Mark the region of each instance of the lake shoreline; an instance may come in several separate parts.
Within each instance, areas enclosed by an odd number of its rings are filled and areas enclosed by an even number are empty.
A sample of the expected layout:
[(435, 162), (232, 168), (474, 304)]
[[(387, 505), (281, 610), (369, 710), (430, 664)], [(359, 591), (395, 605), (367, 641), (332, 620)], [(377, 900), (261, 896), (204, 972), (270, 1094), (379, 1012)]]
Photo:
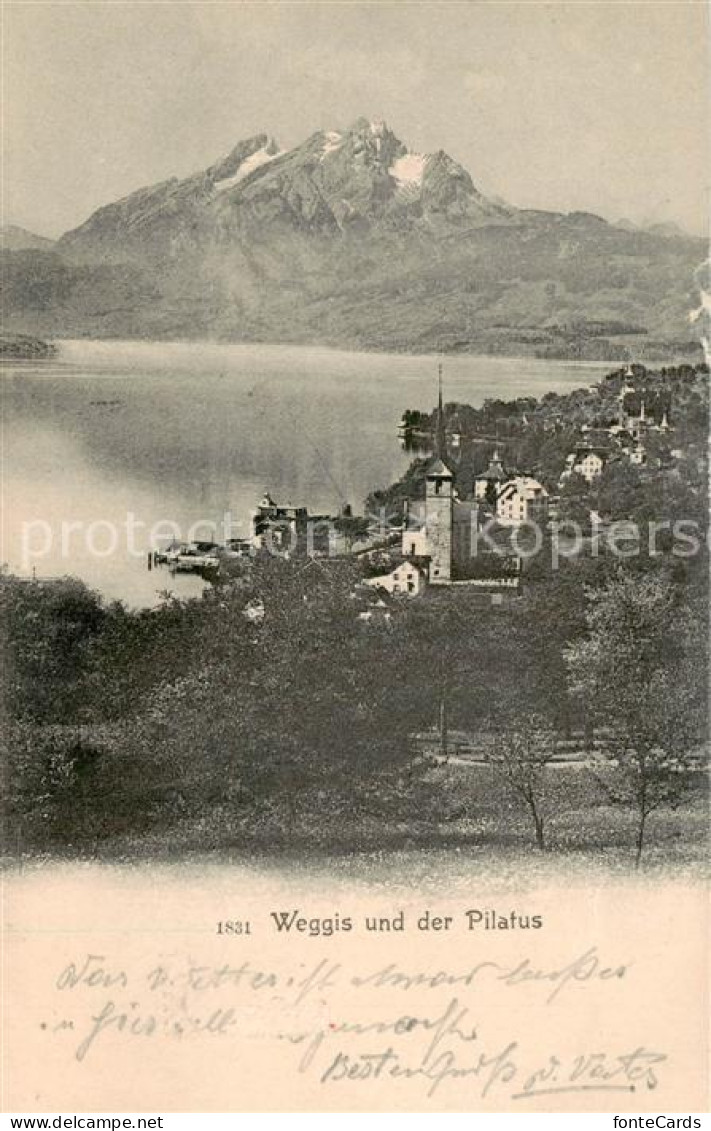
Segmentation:
[(46, 341), (35, 336), (16, 333), (9, 333), (1, 332), (0, 337), (0, 363), (5, 362), (15, 363), (24, 361), (51, 360), (56, 357), (58, 350), (57, 344), (53, 341)]
[[(351, 352), (323, 347), (239, 344), (212, 341), (150, 342), (140, 339), (60, 339), (55, 357), (32, 362), (8, 359), (1, 367), (5, 401), (7, 532), (5, 558), (12, 573), (56, 577), (71, 573), (108, 598), (124, 600), (133, 608), (155, 606), (165, 585), (182, 596), (197, 595), (203, 587), (188, 574), (169, 579), (145, 568), (153, 530), (171, 523), (170, 536), (183, 542), (206, 536), (202, 530), (224, 530), (226, 518), (233, 538), (249, 532), (249, 515), (267, 490), (278, 503), (304, 506), (314, 514), (337, 514), (346, 502), (358, 513), (371, 493), (399, 480), (412, 460), (398, 440), (398, 425), (406, 408), (432, 409), (437, 398), (437, 356)], [(478, 405), (489, 399), (542, 396), (551, 391), (561, 393), (601, 382), (610, 368), (607, 363), (453, 355), (444, 361), (445, 402)], [(105, 550), (111, 537), (119, 540), (110, 555)], [(133, 551), (129, 529), (138, 531)], [(189, 533), (198, 522), (202, 533)], [(64, 537), (64, 522), (73, 532)]]
[[(375, 356), (409, 358), (487, 358), (493, 361), (530, 360), (571, 364), (610, 366), (623, 364), (631, 360), (674, 365), (705, 360), (701, 341), (672, 342), (660, 341), (646, 343), (643, 337), (629, 343), (610, 343), (611, 349), (580, 348), (580, 342), (568, 349), (549, 343), (547, 349), (526, 348), (525, 342), (517, 341), (517, 348), (510, 350), (482, 342), (469, 342), (461, 346), (441, 344), (428, 350), (407, 347), (397, 348), (362, 342), (344, 343), (314, 340), (304, 341), (247, 338), (239, 339), (220, 337), (155, 338), (118, 336), (93, 336), (81, 337), (52, 335), (46, 343), (57, 350), (63, 342), (163, 345), (168, 347), (177, 345), (236, 346), (286, 349), (321, 350), (344, 354), (360, 353)], [(600, 338), (580, 339), (586, 343), (598, 343)]]

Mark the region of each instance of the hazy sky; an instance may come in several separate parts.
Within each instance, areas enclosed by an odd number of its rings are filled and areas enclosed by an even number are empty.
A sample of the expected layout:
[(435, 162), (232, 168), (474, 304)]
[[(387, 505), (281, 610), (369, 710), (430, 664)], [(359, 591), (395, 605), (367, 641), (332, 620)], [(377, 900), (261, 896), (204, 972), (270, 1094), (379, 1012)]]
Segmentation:
[(532, 2), (329, 2), (144, 2), (4, 0), (4, 218), (51, 236), (82, 222), (92, 210), (143, 185), (203, 169), (248, 136), (265, 130), (288, 148), (320, 128), (338, 128), (362, 115), (384, 118), (405, 143), (420, 152), (443, 148), (466, 166), (478, 186), (519, 206), (565, 210), (582, 209), (639, 222), (676, 221), (690, 230), (705, 231), (708, 206), (710, 116), (708, 18), (706, 3)]

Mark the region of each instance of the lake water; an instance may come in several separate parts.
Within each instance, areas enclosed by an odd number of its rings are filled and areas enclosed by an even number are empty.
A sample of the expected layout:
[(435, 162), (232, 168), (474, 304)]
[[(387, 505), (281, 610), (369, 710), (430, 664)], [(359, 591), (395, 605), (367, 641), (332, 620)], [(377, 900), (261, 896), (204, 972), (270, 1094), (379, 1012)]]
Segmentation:
[[(167, 524), (176, 524), (181, 536), (207, 536), (230, 515), (233, 536), (248, 534), (250, 511), (267, 489), (278, 502), (308, 506), (311, 511), (333, 513), (347, 500), (359, 512), (368, 491), (396, 480), (410, 460), (397, 443), (397, 425), (405, 407), (430, 410), (436, 402), (437, 357), (351, 353), (317, 348), (236, 344), (67, 341), (60, 343), (58, 357), (46, 362), (7, 362), (2, 365), (4, 477), (3, 560), (13, 572), (41, 576), (77, 575), (107, 596), (141, 607), (157, 603), (159, 590), (169, 588), (182, 596), (200, 592), (203, 583), (196, 577), (147, 570), (146, 557), (152, 534), (170, 534)], [(477, 405), (490, 396), (540, 395), (549, 390), (562, 391), (597, 380), (608, 366), (543, 360), (461, 356), (445, 358), (445, 398)]]

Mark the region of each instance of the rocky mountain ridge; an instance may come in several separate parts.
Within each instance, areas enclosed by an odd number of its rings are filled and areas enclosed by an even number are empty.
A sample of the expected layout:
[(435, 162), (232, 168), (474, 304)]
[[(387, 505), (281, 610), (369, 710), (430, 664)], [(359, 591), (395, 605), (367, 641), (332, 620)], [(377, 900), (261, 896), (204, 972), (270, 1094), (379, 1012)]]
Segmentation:
[(653, 350), (695, 353), (699, 344), (688, 313), (699, 305), (695, 271), (706, 253), (702, 239), (615, 226), (592, 214), (519, 210), (482, 194), (467, 171), (443, 150), (427, 155), (411, 151), (384, 122), (361, 118), (346, 130), (319, 131), (286, 152), (266, 132), (245, 140), (201, 173), (148, 186), (103, 207), (49, 249), (35, 248), (5, 253), (4, 315), (10, 328), (53, 336), (215, 337), (239, 340), (314, 342), (352, 347), (417, 351), (444, 350), (622, 358), (642, 342)]

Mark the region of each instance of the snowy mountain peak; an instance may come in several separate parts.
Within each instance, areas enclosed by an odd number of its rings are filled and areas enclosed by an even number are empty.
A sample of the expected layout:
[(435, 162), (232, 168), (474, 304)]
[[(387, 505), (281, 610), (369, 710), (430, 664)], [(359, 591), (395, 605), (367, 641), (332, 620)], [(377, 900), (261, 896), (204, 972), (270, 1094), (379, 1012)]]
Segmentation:
[[(246, 138), (208, 168), (141, 187), (121, 199), (104, 205), (53, 245), (38, 251), (26, 243), (12, 251), (13, 232), (5, 232), (3, 304), (15, 325), (49, 338), (84, 335), (159, 338), (212, 337), (257, 341), (290, 341), (394, 350), (516, 352), (522, 343), (542, 356), (557, 357), (580, 343), (563, 329), (571, 325), (611, 326), (609, 337), (595, 329), (579, 358), (621, 357), (615, 326), (648, 332), (651, 340), (687, 342), (697, 336), (688, 328), (688, 281), (702, 255), (701, 241), (619, 229), (591, 216), (517, 210), (480, 192), (466, 169), (431, 140), (405, 145), (384, 122), (369, 116), (349, 126), (318, 122), (309, 136), (284, 151), (267, 132)], [(609, 288), (609, 262), (629, 262), (629, 283), (619, 301)], [(44, 286), (36, 287), (40, 268)]]
[(428, 155), (408, 152), (401, 156), (390, 166), (389, 173), (400, 186), (421, 186), (422, 184), (428, 159)]
[(241, 161), (233, 175), (219, 178), (213, 182), (213, 187), (219, 192), (227, 190), (237, 185), (258, 169), (267, 164), (282, 154), (274, 141), (270, 140), (268, 144), (260, 148)]
[(284, 150), (265, 132), (240, 141), (227, 155), (203, 172), (149, 186), (97, 211), (79, 228), (63, 237), (62, 246), (75, 255), (94, 256), (99, 245), (104, 255), (123, 260), (129, 254), (141, 261), (159, 255), (173, 259), (202, 253), (206, 246), (222, 245), (225, 240), (239, 244), (247, 231), (270, 233), (277, 242), (287, 233), (299, 238), (308, 232), (335, 237), (340, 233), (382, 230), (405, 232), (417, 228), (436, 232), (509, 220), (513, 211), (487, 199), (476, 189), (466, 170), (441, 150), (428, 154), (410, 151), (383, 120), (362, 117), (347, 129), (333, 128), (317, 131), (297, 146)]
[(323, 145), (320, 160), (322, 161), (327, 158), (330, 154), (337, 152), (341, 147), (343, 143), (343, 135), (338, 131), (328, 131), (322, 134), (323, 140)]
[(279, 146), (274, 139), (265, 134), (260, 134), (239, 143), (224, 160), (211, 167), (207, 172), (215, 187), (220, 191), (240, 182), (261, 166), (280, 154)]

